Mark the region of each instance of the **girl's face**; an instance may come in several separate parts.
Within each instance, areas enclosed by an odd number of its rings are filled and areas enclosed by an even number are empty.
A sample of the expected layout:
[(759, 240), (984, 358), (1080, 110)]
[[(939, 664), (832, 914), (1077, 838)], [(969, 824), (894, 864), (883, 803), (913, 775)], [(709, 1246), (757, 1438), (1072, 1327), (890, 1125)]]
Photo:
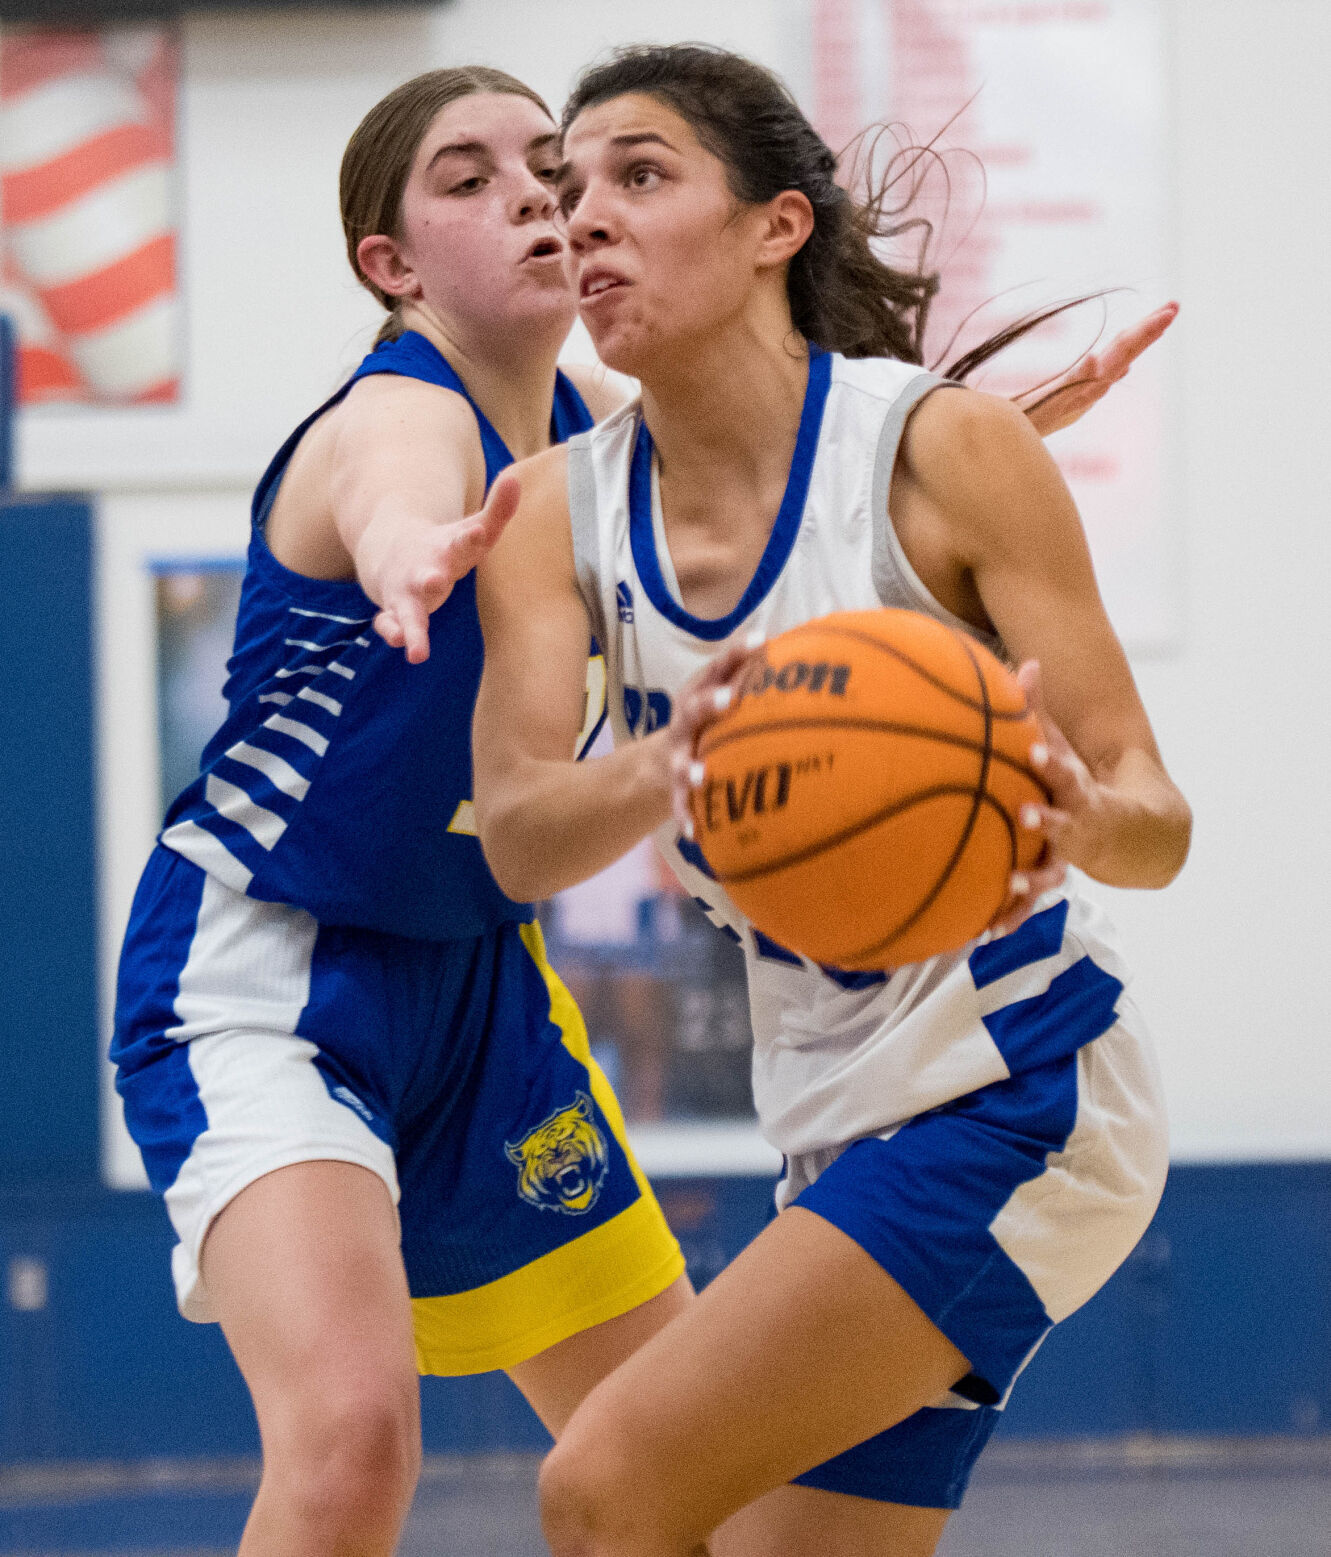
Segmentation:
[(643, 378), (664, 357), (674, 358), (739, 320), (753, 292), (756, 271), (763, 266), (767, 210), (739, 202), (729, 188), (723, 163), (702, 145), (684, 117), (650, 95), (628, 94), (585, 109), (567, 130), (559, 182), (559, 211), (568, 246), (567, 262), (582, 316), (603, 362), (620, 371)]
[(535, 103), (514, 94), (475, 93), (450, 104), (437, 115), (418, 148), (404, 192), (396, 251), (409, 289), (401, 295), (456, 323), (502, 333), (571, 325), (576, 306), (563, 267), (565, 240), (553, 224), (554, 184), (560, 161), (557, 128)]

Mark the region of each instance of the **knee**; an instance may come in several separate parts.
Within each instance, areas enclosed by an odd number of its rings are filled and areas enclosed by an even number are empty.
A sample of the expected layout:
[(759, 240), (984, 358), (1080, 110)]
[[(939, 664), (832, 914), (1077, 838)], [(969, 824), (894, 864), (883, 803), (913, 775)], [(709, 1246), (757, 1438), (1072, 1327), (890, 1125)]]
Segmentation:
[(408, 1380), (378, 1378), (358, 1381), (353, 1378), (326, 1381), (305, 1390), (271, 1443), (265, 1437), (266, 1477), (271, 1470), (308, 1523), (344, 1534), (392, 1529), (406, 1514), (419, 1475), (421, 1454), (417, 1385), (414, 1377)]
[(564, 1440), (555, 1446), (542, 1464), (539, 1479), (539, 1495), (542, 1526), (553, 1557), (596, 1557), (623, 1549), (615, 1540), (624, 1517), (617, 1494), (617, 1477), (600, 1454), (583, 1452)]
[(655, 1498), (642, 1466), (636, 1466), (607, 1443), (592, 1445), (566, 1437), (557, 1444), (542, 1465), (539, 1481), (542, 1526), (553, 1557), (681, 1557), (698, 1549), (698, 1535), (681, 1529), (662, 1499)]

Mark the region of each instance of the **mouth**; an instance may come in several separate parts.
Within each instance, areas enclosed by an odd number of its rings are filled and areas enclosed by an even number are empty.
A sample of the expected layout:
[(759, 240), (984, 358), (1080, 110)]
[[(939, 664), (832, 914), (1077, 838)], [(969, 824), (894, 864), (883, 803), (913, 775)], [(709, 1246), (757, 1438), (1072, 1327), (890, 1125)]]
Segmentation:
[(579, 300), (585, 303), (593, 301), (612, 291), (626, 287), (630, 284), (622, 277), (603, 270), (592, 270), (582, 275), (579, 284)]
[(522, 263), (532, 260), (541, 260), (561, 257), (563, 252), (562, 242), (556, 237), (543, 237), (532, 244), (524, 256)]

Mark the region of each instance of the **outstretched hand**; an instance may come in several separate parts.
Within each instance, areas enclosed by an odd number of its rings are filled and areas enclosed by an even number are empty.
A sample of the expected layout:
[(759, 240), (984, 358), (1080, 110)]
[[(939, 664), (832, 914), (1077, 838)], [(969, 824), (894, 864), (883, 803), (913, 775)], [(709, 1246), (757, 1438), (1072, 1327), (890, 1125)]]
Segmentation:
[(456, 584), (481, 561), (494, 545), (517, 509), (521, 487), (517, 477), (506, 471), (494, 483), (481, 510), (460, 520), (438, 525), (425, 524), (395, 534), (376, 563), (359, 568), (367, 590), (380, 607), (373, 627), (390, 646), (405, 649), (407, 661), (417, 665), (429, 657), (429, 616), (443, 604)]
[(1127, 374), (1134, 361), (1164, 334), (1178, 314), (1179, 304), (1171, 302), (1155, 310), (1136, 324), (1119, 333), (1102, 352), (1087, 354), (1061, 379), (1038, 393), (1038, 398), (1022, 408), (1042, 438), (1076, 422)]

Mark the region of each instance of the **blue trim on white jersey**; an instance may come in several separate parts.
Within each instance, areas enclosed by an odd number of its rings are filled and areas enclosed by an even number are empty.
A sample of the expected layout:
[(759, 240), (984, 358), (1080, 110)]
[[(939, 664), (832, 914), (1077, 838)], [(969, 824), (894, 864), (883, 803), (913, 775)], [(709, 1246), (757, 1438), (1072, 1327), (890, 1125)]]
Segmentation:
[(1123, 989), (1122, 982), (1099, 967), (1086, 955), (1052, 979), (1043, 993), (1008, 1005), (981, 1018), (1010, 1072), (1027, 1071), (1051, 1064), (1108, 1031), (1117, 1019), (1116, 1006)]
[(1031, 916), (1012, 934), (980, 945), (970, 955), (968, 963), (976, 989), (981, 989), (1012, 972), (1060, 953), (1070, 904), (1064, 897), (1051, 907)]
[(697, 637), (711, 642), (725, 639), (762, 602), (778, 579), (795, 545), (805, 507), (826, 402), (831, 383), (832, 355), (811, 344), (807, 385), (790, 472), (780, 508), (758, 567), (736, 606), (725, 617), (706, 619), (691, 614), (674, 598), (664, 580), (657, 552), (653, 521), (651, 477), (653, 446), (645, 421), (640, 420), (630, 469), (629, 492), (630, 540), (635, 568), (652, 604), (663, 617)]

